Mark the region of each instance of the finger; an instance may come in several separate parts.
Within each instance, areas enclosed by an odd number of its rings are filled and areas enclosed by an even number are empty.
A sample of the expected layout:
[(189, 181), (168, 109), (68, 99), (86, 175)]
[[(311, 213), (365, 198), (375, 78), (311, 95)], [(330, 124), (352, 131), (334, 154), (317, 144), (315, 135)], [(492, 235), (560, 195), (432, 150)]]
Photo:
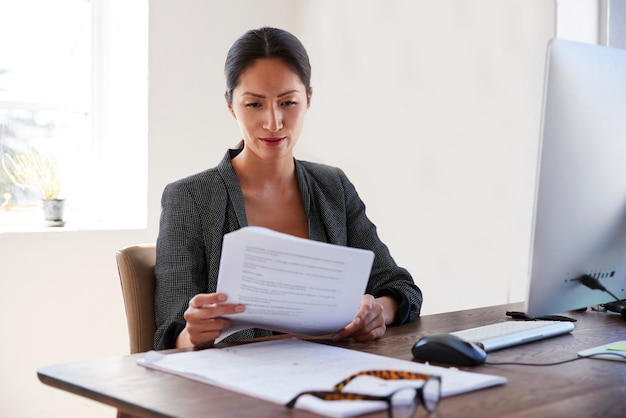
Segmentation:
[(345, 327), (335, 333), (332, 337), (333, 340), (336, 341), (349, 338), (349, 336), (355, 333), (356, 333), (357, 329), (358, 329), (358, 325), (354, 324), (354, 320), (353, 322), (349, 324)]
[(189, 341), (196, 347), (208, 347), (213, 345), (215, 339), (219, 337), (223, 330), (232, 326), (232, 322), (230, 320), (222, 318), (217, 318), (199, 322), (187, 322), (187, 329), (189, 336)]
[(356, 325), (357, 325), (363, 321), (370, 312), (375, 304), (375, 300), (373, 296), (368, 294), (365, 294), (362, 299), (361, 304), (355, 316), (355, 319), (351, 322)]
[(354, 330), (351, 334), (346, 337), (360, 342), (363, 341), (369, 341), (378, 338), (382, 337), (386, 331), (386, 327), (385, 323), (383, 319), (378, 317), (372, 321)]
[(360, 307), (365, 308), (360, 311), (362, 317), (354, 320), (349, 324), (333, 336), (333, 340), (337, 340), (349, 338), (355, 338), (360, 340), (377, 338), (383, 335), (386, 330), (383, 314), (383, 308), (379, 304), (375, 303), (369, 308), (367, 308), (369, 301), (367, 301)]
[(189, 334), (200, 335), (213, 332), (217, 332), (218, 334), (223, 330), (232, 326), (232, 321), (224, 318), (213, 318), (213, 319), (202, 321), (196, 321), (188, 322), (187, 327)]
[(225, 302), (228, 298), (226, 294), (222, 293), (201, 293), (192, 297), (189, 302), (189, 307), (201, 308), (203, 307)]
[(355, 341), (360, 342), (371, 341), (383, 337), (386, 331), (386, 326), (383, 321), (381, 325), (372, 329), (367, 332), (356, 335), (351, 336)]
[(204, 305), (203, 307), (197, 308), (190, 306), (185, 312), (183, 316), (187, 322), (197, 320), (208, 320), (227, 315), (237, 314), (245, 311), (245, 306), (241, 304), (222, 304), (220, 305)]
[(189, 341), (194, 347), (199, 348), (206, 348), (214, 346), (214, 341), (221, 335), (221, 330), (208, 331), (197, 333), (189, 333)]
[(361, 327), (362, 321), (360, 317), (356, 317), (353, 321), (340, 330), (335, 333), (332, 337), (333, 340), (336, 341), (349, 338), (351, 335), (356, 334)]
[(359, 318), (355, 318), (351, 323), (347, 325), (332, 336), (333, 340), (338, 341), (338, 340), (351, 338), (355, 335), (359, 335), (364, 332), (363, 330), (367, 323)]

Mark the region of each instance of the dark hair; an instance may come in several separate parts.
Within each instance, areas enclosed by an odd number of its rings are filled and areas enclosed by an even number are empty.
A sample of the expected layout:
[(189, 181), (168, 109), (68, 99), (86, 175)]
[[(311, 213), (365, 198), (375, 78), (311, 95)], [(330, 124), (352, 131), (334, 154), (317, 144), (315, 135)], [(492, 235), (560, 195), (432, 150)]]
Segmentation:
[(263, 27), (255, 30), (250, 30), (235, 41), (228, 52), (225, 64), (226, 91), (225, 96), (228, 103), (232, 104), (232, 93), (239, 83), (241, 74), (258, 59), (265, 58), (279, 58), (295, 70), (306, 89), (307, 97), (310, 93), (311, 68), (307, 52), (301, 42), (293, 35), (285, 30), (269, 27)]

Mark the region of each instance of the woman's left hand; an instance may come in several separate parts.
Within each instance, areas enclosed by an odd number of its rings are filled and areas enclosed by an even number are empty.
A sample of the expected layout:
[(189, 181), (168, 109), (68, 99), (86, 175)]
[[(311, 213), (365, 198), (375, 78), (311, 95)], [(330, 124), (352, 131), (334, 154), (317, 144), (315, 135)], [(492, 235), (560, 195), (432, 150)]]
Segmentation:
[(386, 329), (386, 325), (392, 323), (394, 319), (397, 307), (397, 303), (392, 297), (386, 296), (375, 298), (371, 295), (365, 293), (358, 311), (353, 321), (341, 330), (333, 335), (333, 340), (349, 339), (353, 339), (360, 342), (373, 340), (382, 337), (385, 333)]

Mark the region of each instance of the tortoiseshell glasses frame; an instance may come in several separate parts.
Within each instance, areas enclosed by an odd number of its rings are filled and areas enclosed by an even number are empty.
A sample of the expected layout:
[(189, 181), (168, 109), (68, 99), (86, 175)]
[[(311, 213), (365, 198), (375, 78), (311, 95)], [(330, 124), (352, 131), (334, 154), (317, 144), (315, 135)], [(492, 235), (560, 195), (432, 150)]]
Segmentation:
[[(392, 370), (369, 370), (356, 373), (341, 381), (334, 386), (332, 391), (306, 391), (299, 394), (285, 405), (289, 408), (293, 408), (300, 397), (307, 395), (316, 397), (327, 401), (346, 400), (384, 401), (387, 405), (387, 410), (390, 418), (408, 418), (413, 416), (420, 402), (422, 403), (428, 412), (434, 412), (438, 405), (441, 395), (441, 376), (404, 371)], [(342, 391), (347, 386), (349, 382), (360, 376), (370, 376), (386, 380), (420, 380), (424, 381), (423, 385), (418, 387), (413, 386), (400, 388), (385, 396), (369, 395)], [(399, 417), (394, 413), (400, 398), (399, 394), (405, 394), (409, 391), (413, 391), (412, 404), (406, 409), (406, 398), (403, 397), (403, 415)]]

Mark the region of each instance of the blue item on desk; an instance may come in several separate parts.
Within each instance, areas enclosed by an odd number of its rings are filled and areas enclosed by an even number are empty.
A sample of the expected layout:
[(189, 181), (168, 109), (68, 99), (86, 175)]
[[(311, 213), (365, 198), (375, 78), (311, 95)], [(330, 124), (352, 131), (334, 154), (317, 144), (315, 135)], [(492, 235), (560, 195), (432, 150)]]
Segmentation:
[(485, 362), (486, 358), (486, 353), (481, 347), (476, 344), (468, 342), (456, 336), (449, 334), (433, 334), (421, 338), (414, 344), (411, 351), (415, 359), (424, 361), (456, 365), (469, 366), (479, 365)]

